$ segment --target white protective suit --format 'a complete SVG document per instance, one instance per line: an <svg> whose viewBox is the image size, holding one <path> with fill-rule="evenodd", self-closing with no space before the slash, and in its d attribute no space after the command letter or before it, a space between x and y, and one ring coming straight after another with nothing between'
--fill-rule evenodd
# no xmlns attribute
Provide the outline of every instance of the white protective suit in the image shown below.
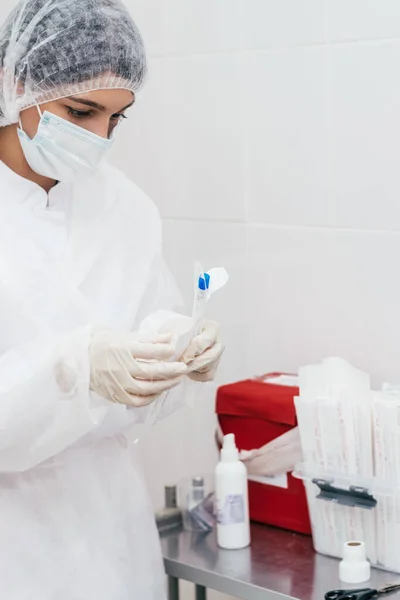
<svg viewBox="0 0 400 600"><path fill-rule="evenodd" d="M152 202L116 169L106 165L95 177L76 187L59 184L47 195L43 189L0 164L0 596L3 600L162 600L164 596L164 577L158 541L150 504L141 477L135 467L133 445L140 422L146 420L156 405L137 409L111 403L89 391L88 345L94 325L133 331L145 316L160 308L172 308L179 298L174 282L161 261L161 220ZM180 401L178 388L164 397L160 415L173 409Z"/></svg>

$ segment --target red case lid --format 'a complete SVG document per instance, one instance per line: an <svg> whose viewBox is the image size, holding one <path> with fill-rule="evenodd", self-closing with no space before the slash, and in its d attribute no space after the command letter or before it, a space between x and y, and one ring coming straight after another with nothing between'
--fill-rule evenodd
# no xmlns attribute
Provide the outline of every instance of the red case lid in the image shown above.
<svg viewBox="0 0 400 600"><path fill-rule="evenodd" d="M223 386L219 388L217 392L216 411L218 415L227 415L243 417L249 416L272 422L293 426L297 425L296 413L293 398L299 394L299 388L290 386L268 383L268 378L279 376L282 373L271 373L261 378L243 381Z"/></svg>

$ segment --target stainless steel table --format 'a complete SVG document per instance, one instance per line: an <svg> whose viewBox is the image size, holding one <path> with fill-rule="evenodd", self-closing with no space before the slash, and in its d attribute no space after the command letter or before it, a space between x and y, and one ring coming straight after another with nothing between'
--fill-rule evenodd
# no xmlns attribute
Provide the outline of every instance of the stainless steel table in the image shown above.
<svg viewBox="0 0 400 600"><path fill-rule="evenodd" d="M288 597L298 600L323 600L326 591L350 586L343 586L338 579L338 561L314 553L310 538L259 525L252 525L252 544L249 548L238 551L223 551L217 547L215 534L205 536L178 530L162 537L162 544L165 567L169 582L169 600L179 600L179 579L185 580L193 583L196 587L196 600L206 600L206 588L219 591L243 600L283 600ZM400 576L374 570L372 579L367 586L379 587L400 580ZM400 593L390 595L387 600L400 600Z"/></svg>

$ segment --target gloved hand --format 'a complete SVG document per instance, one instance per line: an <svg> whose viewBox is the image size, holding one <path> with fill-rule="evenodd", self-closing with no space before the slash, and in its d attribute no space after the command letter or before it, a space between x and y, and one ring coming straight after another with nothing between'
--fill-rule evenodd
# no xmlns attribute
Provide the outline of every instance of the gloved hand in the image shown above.
<svg viewBox="0 0 400 600"><path fill-rule="evenodd" d="M293 471L297 463L301 461L302 456L299 429L296 427L257 450L245 451L241 453L241 458L247 468L249 475L271 476L283 474Z"/></svg>
<svg viewBox="0 0 400 600"><path fill-rule="evenodd" d="M218 323L208 320L204 320L200 334L194 337L181 358L182 362L186 364L189 372L187 376L196 381L205 382L212 381L216 374L220 360L224 350L220 337L220 327Z"/></svg>
<svg viewBox="0 0 400 600"><path fill-rule="evenodd" d="M132 333L124 333L105 330L93 334L90 349L91 377L90 386L92 391L107 399L123 404L136 407L148 405L164 392L178 385L187 371L186 365L181 362L168 362L174 355L175 349L171 342L172 338L171 334L163 334L143 339Z"/></svg>

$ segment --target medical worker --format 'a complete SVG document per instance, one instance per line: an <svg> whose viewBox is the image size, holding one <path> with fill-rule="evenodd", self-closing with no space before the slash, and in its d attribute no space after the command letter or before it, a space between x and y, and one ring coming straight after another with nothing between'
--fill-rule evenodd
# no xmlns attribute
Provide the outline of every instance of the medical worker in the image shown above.
<svg viewBox="0 0 400 600"><path fill-rule="evenodd" d="M172 309L179 299L173 280L163 264L160 217L153 203L131 181L105 161L145 76L146 62L142 38L124 6L117 0L24 0L18 4L0 31L0 596L5 600L163 600L164 574L151 506L134 461L136 431L157 406L157 418L166 415L182 402L182 382L191 378L205 382L213 377L222 352L217 325L208 321L181 358L174 356L174 338L169 335L140 336L137 329L144 318L158 309Z"/></svg>

